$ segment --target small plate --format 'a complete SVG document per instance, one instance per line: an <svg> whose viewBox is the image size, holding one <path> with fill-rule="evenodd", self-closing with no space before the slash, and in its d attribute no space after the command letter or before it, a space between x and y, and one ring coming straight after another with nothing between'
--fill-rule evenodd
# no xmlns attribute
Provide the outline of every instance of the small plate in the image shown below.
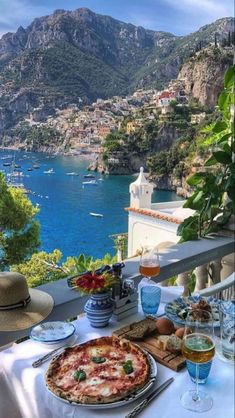
<svg viewBox="0 0 235 418"><path fill-rule="evenodd" d="M181 310L186 309L190 306L191 303L197 303L201 300L206 300L212 307L212 313L214 321L213 322L214 327L220 327L219 314L219 305L222 301L215 298L211 296L207 298L196 295L197 296L180 297L169 303L165 305L165 313L168 318L176 324L185 325L185 320L178 316L178 314Z"/></svg>
<svg viewBox="0 0 235 418"><path fill-rule="evenodd" d="M85 404L73 402L67 400L60 397L56 395L46 386L51 395L61 401L68 404L86 408L93 409L103 409L116 408L130 403L134 401L143 395L152 388L152 387L155 383L157 376L157 365L153 357L148 353L144 350L143 350L148 357L150 365L150 377L148 383L142 388L138 390L134 393L129 395L121 400L109 403L99 404Z"/></svg>
<svg viewBox="0 0 235 418"><path fill-rule="evenodd" d="M36 326L32 329L30 334L30 338L41 343L48 344L57 344L57 343L66 339L72 336L75 332L75 328L73 324L71 323L60 321L50 321L52 322L47 322L40 324Z"/></svg>

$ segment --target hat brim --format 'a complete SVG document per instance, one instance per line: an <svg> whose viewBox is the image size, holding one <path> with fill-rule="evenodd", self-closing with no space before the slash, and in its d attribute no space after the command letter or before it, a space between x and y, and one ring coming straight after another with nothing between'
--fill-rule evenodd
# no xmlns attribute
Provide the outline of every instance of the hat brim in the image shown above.
<svg viewBox="0 0 235 418"><path fill-rule="evenodd" d="M54 301L52 297L48 293L35 289L29 289L31 300L26 307L22 308L18 308L11 310L0 311L0 331L15 331L27 329L40 322L48 316L52 310L54 305Z"/></svg>

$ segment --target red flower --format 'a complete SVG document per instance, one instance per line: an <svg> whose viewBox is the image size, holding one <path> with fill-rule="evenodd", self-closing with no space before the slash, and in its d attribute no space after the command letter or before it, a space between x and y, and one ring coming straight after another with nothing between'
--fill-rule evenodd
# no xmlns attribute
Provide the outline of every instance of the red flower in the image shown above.
<svg viewBox="0 0 235 418"><path fill-rule="evenodd" d="M78 287L85 292L104 288L107 284L105 279L103 276L99 276L95 274L92 275L92 274L87 273L75 279L75 283L77 287Z"/></svg>

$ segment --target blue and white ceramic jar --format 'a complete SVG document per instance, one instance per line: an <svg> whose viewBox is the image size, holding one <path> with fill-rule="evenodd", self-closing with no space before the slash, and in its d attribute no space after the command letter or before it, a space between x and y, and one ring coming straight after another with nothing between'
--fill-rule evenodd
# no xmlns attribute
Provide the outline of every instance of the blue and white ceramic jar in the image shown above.
<svg viewBox="0 0 235 418"><path fill-rule="evenodd" d="M112 315L114 306L112 301L111 299L111 295L110 291L105 293L101 293L93 294L86 303L84 309L87 315L88 320L89 320L92 327L100 328L103 327L107 326Z"/></svg>

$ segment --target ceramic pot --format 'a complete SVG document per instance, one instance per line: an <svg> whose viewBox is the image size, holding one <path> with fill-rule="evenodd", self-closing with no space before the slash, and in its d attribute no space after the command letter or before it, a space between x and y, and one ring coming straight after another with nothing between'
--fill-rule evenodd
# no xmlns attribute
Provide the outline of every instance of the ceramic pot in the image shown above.
<svg viewBox="0 0 235 418"><path fill-rule="evenodd" d="M113 307L113 303L111 299L111 295L110 291L105 293L101 293L93 294L86 303L84 309L87 315L88 320L89 320L92 327L100 328L103 327L107 326L112 315L114 306Z"/></svg>

